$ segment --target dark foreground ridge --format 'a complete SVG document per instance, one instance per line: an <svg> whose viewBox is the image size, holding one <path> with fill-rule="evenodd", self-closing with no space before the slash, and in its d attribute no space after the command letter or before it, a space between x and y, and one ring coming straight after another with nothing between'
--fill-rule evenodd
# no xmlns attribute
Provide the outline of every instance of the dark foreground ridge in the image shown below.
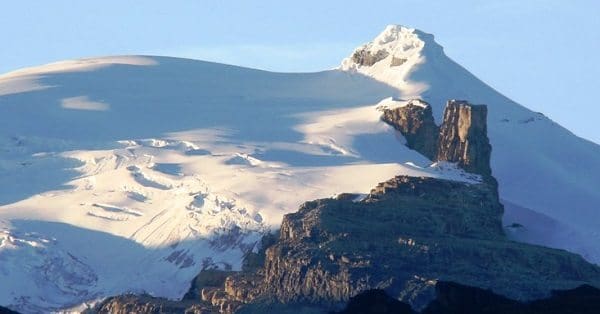
<svg viewBox="0 0 600 314"><path fill-rule="evenodd" d="M586 284L600 287L600 268L569 252L509 241L506 237L501 226L503 207L498 198L497 185L489 167L491 149L486 133L485 108L451 100L446 108L435 152L436 159L454 162L465 169L483 176L481 181L468 183L421 177L398 176L379 184L364 199L357 201L357 195L343 194L334 199L323 199L306 202L298 211L285 216L278 235L264 236L260 252L247 254L242 272L221 272L217 270L203 270L194 281L184 300L179 303L150 297L121 296L107 299L95 309L101 313L166 313L170 311L192 313L324 313L341 310L352 297L359 296L349 303L350 310L370 300L386 307L428 313L481 313L502 308L503 304L515 310L530 309L533 303L520 303L548 298L554 290L567 290ZM549 303L580 313L576 303L589 292L589 304L598 304L600 297L595 288L584 286ZM366 292L374 289L382 290L397 303L384 298L381 292ZM431 134L422 129L419 134Z"/></svg>
<svg viewBox="0 0 600 314"><path fill-rule="evenodd" d="M18 312L10 310L10 309L0 306L0 314L19 314Z"/></svg>
<svg viewBox="0 0 600 314"><path fill-rule="evenodd" d="M436 297L420 314L427 314L560 314L570 313L585 314L596 314L600 308L600 290L588 285L583 285L572 290L554 291L550 297L530 302L521 302L512 300L484 289L466 286L451 282L437 282L436 287ZM375 289L366 291L350 299L345 309L336 314L417 314L410 306L389 296L383 290Z"/></svg>

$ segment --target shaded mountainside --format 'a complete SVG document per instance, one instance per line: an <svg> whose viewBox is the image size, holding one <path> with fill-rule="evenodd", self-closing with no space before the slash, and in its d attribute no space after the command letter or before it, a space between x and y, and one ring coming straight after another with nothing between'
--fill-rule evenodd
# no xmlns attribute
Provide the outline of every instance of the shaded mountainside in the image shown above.
<svg viewBox="0 0 600 314"><path fill-rule="evenodd" d="M297 212L285 215L278 236L266 235L258 253L247 253L243 271L225 273L207 269L198 275L182 304L203 304L195 308L185 305L185 312L203 308L224 313L259 313L267 311L282 313L319 313L339 309L353 296L372 289L382 289L392 298L406 303L416 310L422 310L438 304L438 308L448 305L453 298L444 295L446 285L439 282L446 281L490 290L503 296L487 298L493 302L500 297L524 301L548 297L552 290L573 288L585 284L600 285L600 268L587 262L579 256L565 251L514 242L507 239L500 224L504 206L499 202L496 182L488 171L490 151L485 124L485 107L476 107L464 102L449 102L436 152L448 150L448 159L482 175L482 181L460 182L433 178L398 176L379 184L363 200L357 200L357 195L343 194L334 199L322 199L306 202ZM98 307L100 313L126 313L122 304L129 297L116 297L105 302ZM147 305L148 308L157 309L157 305Z"/></svg>

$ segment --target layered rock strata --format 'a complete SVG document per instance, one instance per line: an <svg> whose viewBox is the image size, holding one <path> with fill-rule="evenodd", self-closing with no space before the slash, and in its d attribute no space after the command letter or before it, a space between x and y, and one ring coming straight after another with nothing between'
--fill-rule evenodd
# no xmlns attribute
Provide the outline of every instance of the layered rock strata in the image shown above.
<svg viewBox="0 0 600 314"><path fill-rule="evenodd" d="M382 120L391 125L403 134L407 141L406 145L410 148L419 152L431 160L434 160L437 156L437 149L439 134L439 128L435 123L433 118L431 106L425 102L417 100L411 100L404 106L392 109L383 109Z"/></svg>
<svg viewBox="0 0 600 314"><path fill-rule="evenodd" d="M465 101L453 100L449 100L445 109L443 122L440 128L439 141L437 147L437 152L436 161L444 161L455 162L462 168L469 172L480 174L487 177L491 176L490 160L492 148L487 137L487 107L484 105L472 105Z"/></svg>

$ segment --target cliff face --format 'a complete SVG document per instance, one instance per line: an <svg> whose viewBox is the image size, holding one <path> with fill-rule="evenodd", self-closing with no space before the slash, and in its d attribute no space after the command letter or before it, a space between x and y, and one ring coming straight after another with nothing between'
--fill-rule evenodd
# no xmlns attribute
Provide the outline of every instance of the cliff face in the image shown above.
<svg viewBox="0 0 600 314"><path fill-rule="evenodd" d="M418 100L412 100L406 105L392 109L383 109L382 120L389 124L402 133L406 139L408 147L419 152L433 161L446 161L456 163L466 171L489 177L491 176L490 160L491 154L491 147L487 135L487 107L483 105L472 105L465 101L455 100L449 100L445 109L442 123L440 127L435 124L432 113L431 106L425 102Z"/></svg>
<svg viewBox="0 0 600 314"><path fill-rule="evenodd" d="M386 189L375 189L364 201L358 202L343 200L320 200L306 203L297 213L285 215L279 242L267 250L265 266L265 292L272 294L281 302L303 302L329 304L344 301L364 290L377 288L384 289L393 297L409 303L419 310L433 297L433 288L437 280L448 280L488 289L516 299L534 299L547 295L551 288L570 288L585 282L600 282L600 270L578 256L562 251L511 242L504 238L500 224L501 205L497 203L494 193L486 183L471 185L434 179L398 177L383 184Z"/></svg>
<svg viewBox="0 0 600 314"><path fill-rule="evenodd" d="M417 100L412 100L404 106L391 109L384 109L382 117L382 120L386 122L402 133L406 139L408 147L419 152L431 160L435 159L437 155L437 148L439 133L439 128L435 123L433 118L431 106L425 102Z"/></svg>
<svg viewBox="0 0 600 314"><path fill-rule="evenodd" d="M122 295L109 298L100 303L95 309L86 312L90 314L95 313L126 314L137 313L168 314L173 313L198 314L215 314L219 311L209 306L198 304L197 302L175 301L143 295Z"/></svg>
<svg viewBox="0 0 600 314"><path fill-rule="evenodd" d="M443 122L441 126L436 161L444 161L455 162L462 168L469 172L480 174L484 176L491 176L490 159L492 149L487 136L487 107L483 105L472 105L465 101L453 100L449 100L445 109Z"/></svg>

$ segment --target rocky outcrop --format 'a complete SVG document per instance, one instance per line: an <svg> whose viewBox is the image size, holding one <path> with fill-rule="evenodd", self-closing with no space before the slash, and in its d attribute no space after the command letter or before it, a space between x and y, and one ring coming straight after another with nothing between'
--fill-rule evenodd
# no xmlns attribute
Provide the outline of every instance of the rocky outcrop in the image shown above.
<svg viewBox="0 0 600 314"><path fill-rule="evenodd" d="M534 299L547 295L550 288L568 288L587 282L600 283L600 270L578 256L562 251L511 242L504 238L500 224L501 205L496 203L495 196L486 183L471 185L434 179L398 177L374 190L364 201L356 202L330 199L307 202L297 213L286 215L282 224L280 241L267 250L265 266L265 292L272 294L281 302L307 302L333 305L346 300L364 290L377 288L384 289L394 297L420 308L430 300L436 280L443 279L486 288L517 299Z"/></svg>
<svg viewBox="0 0 600 314"><path fill-rule="evenodd" d="M462 168L469 172L480 174L487 177L491 176L490 159L492 149L487 136L487 107L484 105L472 105L465 101L455 100L449 100L445 109L443 121L441 126L436 161L444 161L455 162Z"/></svg>
<svg viewBox="0 0 600 314"><path fill-rule="evenodd" d="M380 61L386 58L390 54L384 50L380 50L375 53L371 53L368 49L361 49L363 50L358 50L354 52L351 58L353 62L359 65L366 66L371 66Z"/></svg>
<svg viewBox="0 0 600 314"><path fill-rule="evenodd" d="M235 273L234 271L227 271L215 269L203 269L192 281L191 286L187 293L183 297L184 300L196 300L200 298L203 289L216 288L222 288L224 284L227 277Z"/></svg>
<svg viewBox="0 0 600 314"><path fill-rule="evenodd" d="M96 309L85 312L89 314L94 313L125 314L138 313L167 314L175 313L190 314L215 314L219 312L214 308L190 301L174 301L161 298L157 298L146 295L122 295L120 296L112 297L105 300L94 308Z"/></svg>
<svg viewBox="0 0 600 314"><path fill-rule="evenodd" d="M468 172L479 174L486 178L491 178L491 170L490 166L491 148L487 134L487 107L483 105L473 105L461 100L449 100L444 111L443 120L440 127L435 124L432 113L431 106L422 100L411 100L406 105L391 109L387 108L383 110L382 120L391 125L400 132L406 139L408 147L417 151L433 161L446 161L454 163Z"/></svg>
<svg viewBox="0 0 600 314"><path fill-rule="evenodd" d="M407 141L406 146L419 152L431 160L434 160L437 156L437 148L439 132L439 128L435 123L433 118L431 106L424 101L416 100L411 100L406 105L395 108L383 110L382 120L393 126L396 130L400 131Z"/></svg>

